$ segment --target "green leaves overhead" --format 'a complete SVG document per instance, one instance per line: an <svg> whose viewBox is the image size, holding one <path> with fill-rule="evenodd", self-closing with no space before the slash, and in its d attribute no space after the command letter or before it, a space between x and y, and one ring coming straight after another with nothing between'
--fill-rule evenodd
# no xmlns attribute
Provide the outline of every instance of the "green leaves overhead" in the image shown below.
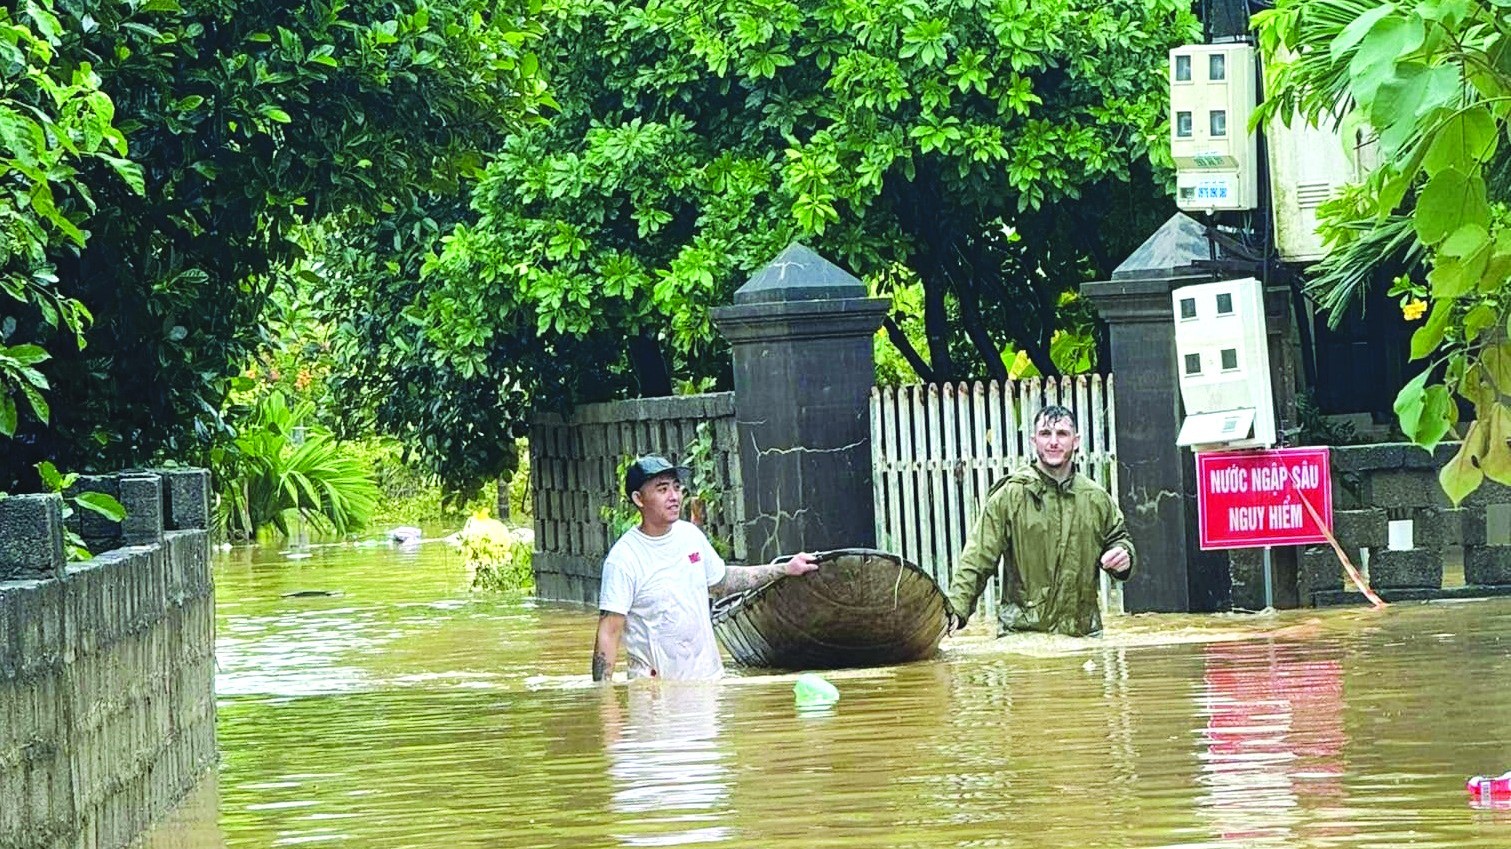
<svg viewBox="0 0 1511 849"><path fill-rule="evenodd" d="M296 234L314 221L337 221L351 233L380 232L389 252L420 241L430 209L456 203L505 135L551 106L531 46L538 33L527 4L502 5L482 0L316 0L292 4L108 0L96 3L25 4L33 38L15 42L17 27L0 27L0 58L23 61L45 78L7 89L29 105L58 104L55 113L0 104L0 169L11 155L18 169L0 184L0 216L12 233L6 198L27 210L31 241L45 248L5 267L3 293L34 304L11 329L0 331L0 345L36 344L49 350L50 422L24 387L0 411L0 425L8 425L12 406L29 438L0 449L0 489L44 456L80 468L145 463L162 451L189 458L230 434L221 409L233 378L260 342L264 309L286 266L304 254ZM56 129L39 133L23 119L52 113ZM44 169L49 179L21 178L26 169Z"/></svg>
<svg viewBox="0 0 1511 849"><path fill-rule="evenodd" d="M51 387L35 366L50 356L34 342L4 347L18 335L30 340L59 331L80 348L90 315L82 303L58 290L52 253L78 250L87 243L84 227L95 206L85 170L103 162L123 185L139 195L143 190L142 168L125 160L126 141L114 123L115 107L90 64L72 67L59 54L64 27L49 0L42 0L0 9L0 235L0 300L11 302L0 314L10 317L0 333L0 437L12 438L21 426L23 410L37 423L48 424L51 409L43 394ZM16 311L25 314L34 310L40 318L44 334L17 334Z"/></svg>
<svg viewBox="0 0 1511 849"><path fill-rule="evenodd" d="M708 312L795 238L862 277L902 270L936 292L937 378L950 376L949 348L990 353L967 374L985 370L1011 336L1035 342L1047 369L1058 294L1093 273L1105 239L1119 239L1129 220L1101 223L1114 201L1168 215L1168 200L1146 160L1164 148L1165 95L1161 72L1168 47L1197 35L1187 4L1167 0L1058 0L947 4L910 0L666 0L656 3L562 0L547 9L548 36L538 50L562 110L548 124L515 135L490 165L473 201L477 221L457 226L425 269L427 291L409 308L438 367L485 370L490 346L532 330L541 345L559 352L587 350L614 363L610 381L564 385L540 404L592 398L592 392L654 391L658 366L695 379L723 374L724 352ZM943 312L967 313L981 332L972 340ZM650 360L627 351L625 340L655 343ZM487 338L461 331L475 324L494 328ZM1003 237L1015 225L1019 243Z"/></svg>
<svg viewBox="0 0 1511 849"><path fill-rule="evenodd" d="M1475 0L1432 0L1411 4L1373 4L1360 0L1285 0L1255 18L1271 56L1270 97L1262 110L1272 115L1293 107L1310 116L1351 108L1342 125L1369 129L1380 144L1380 161L1349 202L1329 205L1324 225L1338 237L1334 256L1324 262L1314 288L1335 303L1362 289L1356 283L1400 256L1423 258L1426 286L1407 279L1402 298L1430 298L1430 314L1411 338L1411 359L1426 361L1424 370L1403 387L1394 405L1401 428L1410 439L1427 448L1455 434L1460 398L1472 404L1475 415L1457 455L1439 474L1445 491L1457 504L1485 480L1511 481L1511 378L1506 336L1511 330L1511 301L1506 288L1511 269L1511 231L1506 203L1508 155L1502 142L1511 108L1511 65L1506 62L1504 3ZM1354 247L1379 244L1392 249L1375 255Z"/></svg>

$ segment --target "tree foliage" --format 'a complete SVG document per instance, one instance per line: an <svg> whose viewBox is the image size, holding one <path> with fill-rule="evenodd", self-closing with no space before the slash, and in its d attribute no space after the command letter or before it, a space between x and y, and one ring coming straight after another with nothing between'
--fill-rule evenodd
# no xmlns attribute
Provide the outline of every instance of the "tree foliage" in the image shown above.
<svg viewBox="0 0 1511 849"><path fill-rule="evenodd" d="M919 374L937 380L1007 372L999 352L1011 340L1046 373L1056 371L1050 350L1061 292L1110 266L1171 209L1149 160L1163 156L1165 50L1196 33L1187 5L1173 0L936 2L871 3L864 0L664 0L648 4L605 0L558 0L545 8L548 34L539 48L561 111L548 123L513 134L489 168L472 201L477 216L451 231L404 315L425 332L402 334L416 355L395 358L470 380L481 374L498 386L526 380L511 353L533 348L570 368L536 404L634 389L648 395L669 391L672 375L721 374L724 356L708 308L728 302L734 288L796 237L861 276L923 282L927 352L917 351L896 322L889 328Z"/></svg>
<svg viewBox="0 0 1511 849"><path fill-rule="evenodd" d="M1458 454L1440 473L1445 491L1457 504L1487 479L1511 485L1511 304L1506 285L1511 272L1511 229L1507 221L1504 138L1511 113L1511 17L1503 0L1425 0L1412 4L1378 3L1371 0L1280 0L1275 9L1255 19L1271 63L1270 96L1259 119L1296 114L1318 122L1341 117L1343 128L1367 127L1379 141L1380 161L1365 181L1324 210L1333 250L1313 287L1345 305L1377 266L1396 257L1420 258L1428 270L1424 277L1401 280L1394 291L1407 299L1408 316L1428 314L1411 339L1411 358L1427 361L1425 369L1401 389L1394 406L1403 432L1427 449L1456 432L1460 398L1475 410Z"/></svg>
<svg viewBox="0 0 1511 849"><path fill-rule="evenodd" d="M95 204L80 168L91 161L105 164L130 190L141 192L142 169L125 159L126 142L114 122L114 103L99 87L100 79L88 65L70 67L57 56L63 40L63 23L48 0L33 1L22 7L0 8L0 290L11 305L0 317L0 438L13 438L23 410L45 425L52 412L44 394L52 387L39 367L51 357L43 347L33 343L7 344L17 336L17 311L30 312L41 326L81 347L92 316L83 303L59 293L49 253L60 248L82 249L87 237L81 225Z"/></svg>
<svg viewBox="0 0 1511 849"><path fill-rule="evenodd" d="M98 78L99 90L110 97L129 158L143 168L139 181L120 180L131 171L109 158L77 165L79 190L57 206L71 222L87 216L87 242L49 246L57 280L43 280L51 296L83 304L95 318L82 351L58 344L59 334L38 306L6 317L14 341L50 351L51 428L25 421L4 453L2 476L17 480L35 457L56 457L75 468L143 462L159 452L196 452L227 431L219 411L232 378L258 344L263 307L283 270L302 250L290 235L307 223L339 216L365 224L419 208L431 197L457 194L504 132L532 114L544 96L530 44L535 36L526 8L475 0L315 0L296 4L222 0L59 0L51 78L60 80Z"/></svg>

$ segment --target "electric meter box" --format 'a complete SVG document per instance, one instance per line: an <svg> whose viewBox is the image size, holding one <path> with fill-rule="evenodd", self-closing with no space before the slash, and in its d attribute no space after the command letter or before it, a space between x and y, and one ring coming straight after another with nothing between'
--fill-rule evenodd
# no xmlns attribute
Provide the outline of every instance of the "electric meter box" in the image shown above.
<svg viewBox="0 0 1511 849"><path fill-rule="evenodd" d="M1172 291L1178 377L1185 417L1177 437L1177 445L1206 450L1269 448L1277 442L1262 285L1252 278L1183 286Z"/></svg>
<svg viewBox="0 0 1511 849"><path fill-rule="evenodd" d="M1283 261L1301 263L1317 262L1326 256L1326 249L1317 231L1317 210L1322 203L1336 196L1344 185L1361 181L1379 162L1378 143L1358 129L1339 128L1329 115L1320 127L1298 115L1293 117L1289 126L1277 120L1266 127L1266 134L1270 163L1270 181L1273 204L1276 247Z"/></svg>
<svg viewBox="0 0 1511 849"><path fill-rule="evenodd" d="M1248 44L1187 45L1170 50L1171 146L1176 168L1176 202L1182 210L1202 212L1253 210L1258 206L1258 163L1257 136L1247 126L1256 107L1257 69L1254 48Z"/></svg>

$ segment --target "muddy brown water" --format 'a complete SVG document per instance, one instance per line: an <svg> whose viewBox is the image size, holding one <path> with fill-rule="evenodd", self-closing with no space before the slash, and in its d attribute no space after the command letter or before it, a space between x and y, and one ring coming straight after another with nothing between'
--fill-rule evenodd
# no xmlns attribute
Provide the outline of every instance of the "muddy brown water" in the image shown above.
<svg viewBox="0 0 1511 849"><path fill-rule="evenodd" d="M828 711L802 714L793 707L793 675L738 674L712 685L591 686L586 674L595 615L581 608L473 595L456 553L437 542L409 550L330 548L297 562L270 550L232 552L217 563L219 739L223 760L214 774L144 841L147 849L321 845L439 849L719 844L734 847L1511 847L1511 810L1472 807L1462 787L1467 776L1511 770L1511 600L1230 616L1144 616L1115 618L1101 639L957 637L932 662L829 674L842 699Z"/></svg>

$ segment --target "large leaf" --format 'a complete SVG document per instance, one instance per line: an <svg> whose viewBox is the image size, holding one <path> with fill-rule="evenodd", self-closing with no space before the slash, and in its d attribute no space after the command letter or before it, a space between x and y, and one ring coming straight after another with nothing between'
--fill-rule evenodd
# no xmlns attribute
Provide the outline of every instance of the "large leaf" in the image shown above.
<svg viewBox="0 0 1511 849"><path fill-rule="evenodd" d="M1447 299L1438 299L1434 303L1427 322L1413 333L1411 340L1411 360L1417 360L1430 355L1443 341L1449 320L1452 315L1452 301Z"/></svg>
<svg viewBox="0 0 1511 849"><path fill-rule="evenodd" d="M1349 71L1353 77L1353 92L1359 102L1367 106L1373 103L1378 89L1392 79L1397 60L1417 49L1422 43L1425 33L1421 20L1413 17L1386 16L1375 22L1361 42L1349 65ZM1400 117L1409 121L1410 115Z"/></svg>
<svg viewBox="0 0 1511 849"><path fill-rule="evenodd" d="M1486 442L1484 435L1485 431L1480 422L1474 422L1470 427L1460 448L1453 458L1439 472L1440 485L1456 507L1483 482L1484 474L1477 464L1477 457L1484 449Z"/></svg>
<svg viewBox="0 0 1511 849"><path fill-rule="evenodd" d="M1480 289L1495 246L1484 227L1477 223L1467 223L1457 229L1440 245L1434 267L1428 276L1433 297L1438 299L1462 297Z"/></svg>
<svg viewBox="0 0 1511 849"><path fill-rule="evenodd" d="M1332 59L1336 61L1359 43L1381 19L1396 12L1396 6L1391 3L1381 3L1353 19L1331 43L1330 48Z"/></svg>
<svg viewBox="0 0 1511 849"><path fill-rule="evenodd" d="M1416 433L1422 415L1426 382L1430 375L1430 370L1424 370L1400 389L1393 405L1401 430L1410 437Z"/></svg>
<svg viewBox="0 0 1511 849"><path fill-rule="evenodd" d="M1498 402L1490 405L1485 449L1481 459L1480 465L1485 475L1495 482L1505 485L1511 485L1511 444L1507 444L1511 437L1511 409Z"/></svg>
<svg viewBox="0 0 1511 849"><path fill-rule="evenodd" d="M116 499L108 494L96 491L86 491L74 496L73 500L79 506L104 517L114 522L119 522L126 516L126 511L123 505Z"/></svg>
<svg viewBox="0 0 1511 849"><path fill-rule="evenodd" d="M1487 229L1489 224L1489 209L1484 181L1478 174L1467 174L1456 168L1446 168L1430 177L1418 199L1414 222L1417 234L1424 243L1436 245L1464 226L1472 224Z"/></svg>
<svg viewBox="0 0 1511 849"><path fill-rule="evenodd" d="M1486 349L1481 355L1481 362L1485 373L1501 394L1511 395L1511 342L1505 342Z"/></svg>
<svg viewBox="0 0 1511 849"><path fill-rule="evenodd" d="M1482 409L1494 402L1496 391L1489 379L1485 367L1480 363L1474 363L1466 368L1461 377L1458 390L1460 395L1471 402L1477 410Z"/></svg>
<svg viewBox="0 0 1511 849"><path fill-rule="evenodd" d="M12 396L8 394L0 397L0 435L13 438L18 424L18 415L16 405Z"/></svg>
<svg viewBox="0 0 1511 849"><path fill-rule="evenodd" d="M1417 62L1401 62L1396 64L1393 75L1380 86L1370 108L1371 121L1379 130L1378 139L1388 153L1399 150L1416 134L1421 132L1417 116L1431 113L1449 103L1459 92L1461 81L1457 68L1451 65L1430 66Z"/></svg>
<svg viewBox="0 0 1511 849"><path fill-rule="evenodd" d="M1440 125L1423 161L1423 165L1430 174L1451 168L1466 173L1476 164L1488 161L1496 149L1498 137L1495 121L1487 107L1478 105L1463 111L1455 112Z"/></svg>
<svg viewBox="0 0 1511 849"><path fill-rule="evenodd" d="M1465 315L1464 322L1465 339L1473 344L1481 334L1497 324L1498 316L1493 308L1483 303L1475 306Z"/></svg>
<svg viewBox="0 0 1511 849"><path fill-rule="evenodd" d="M1424 404L1417 431L1412 437L1416 443L1429 450L1435 447L1450 432L1458 417L1457 406L1451 393L1446 386L1439 384L1428 387L1424 394Z"/></svg>

